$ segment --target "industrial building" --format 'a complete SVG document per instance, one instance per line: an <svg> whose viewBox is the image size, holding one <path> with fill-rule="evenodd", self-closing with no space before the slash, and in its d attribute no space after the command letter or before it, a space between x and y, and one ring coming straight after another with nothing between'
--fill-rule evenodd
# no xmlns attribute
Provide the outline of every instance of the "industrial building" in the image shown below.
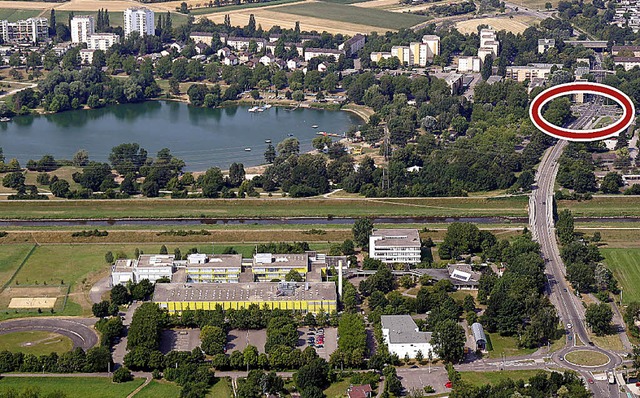
<svg viewBox="0 0 640 398"><path fill-rule="evenodd" d="M238 283L242 268L242 255L236 254L206 255L208 254L195 253L188 256L185 270L187 283Z"/></svg>
<svg viewBox="0 0 640 398"><path fill-rule="evenodd" d="M399 263L404 264L418 264L421 259L421 243L418 231L417 229L378 229L373 231L369 239L370 257L376 259L380 260L384 263L389 264Z"/></svg>
<svg viewBox="0 0 640 398"><path fill-rule="evenodd" d="M431 351L433 358L436 358L431 342L432 332L420 332L416 324L410 315L383 315L381 318L382 333L390 354L396 354L400 358L407 356L410 358L415 358L419 350L426 359Z"/></svg>
<svg viewBox="0 0 640 398"><path fill-rule="evenodd" d="M257 304L262 308L289 310L316 313L323 311L328 313L337 309L337 297L336 284L332 282L253 282L236 284L204 283L193 284L175 283L164 283L156 285L153 300L161 308L172 314L178 314L185 310L214 310L218 304L225 310L247 308L252 304Z"/></svg>

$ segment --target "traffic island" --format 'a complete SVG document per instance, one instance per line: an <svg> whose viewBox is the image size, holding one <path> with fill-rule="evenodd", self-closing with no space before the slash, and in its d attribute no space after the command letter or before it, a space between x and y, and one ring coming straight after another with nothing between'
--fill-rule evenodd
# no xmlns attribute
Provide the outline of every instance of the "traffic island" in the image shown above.
<svg viewBox="0 0 640 398"><path fill-rule="evenodd" d="M597 351L589 350L576 350L570 352L565 355L565 360L569 363L577 366L590 367L598 367L603 366L608 364L610 360L607 356Z"/></svg>

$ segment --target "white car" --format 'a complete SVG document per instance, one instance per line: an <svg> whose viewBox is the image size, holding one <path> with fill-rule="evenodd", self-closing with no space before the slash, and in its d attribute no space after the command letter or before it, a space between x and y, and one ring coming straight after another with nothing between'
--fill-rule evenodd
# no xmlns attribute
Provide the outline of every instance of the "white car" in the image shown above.
<svg viewBox="0 0 640 398"><path fill-rule="evenodd" d="M572 328L572 324L570 323L568 323L567 326L568 329L571 329Z"/></svg>

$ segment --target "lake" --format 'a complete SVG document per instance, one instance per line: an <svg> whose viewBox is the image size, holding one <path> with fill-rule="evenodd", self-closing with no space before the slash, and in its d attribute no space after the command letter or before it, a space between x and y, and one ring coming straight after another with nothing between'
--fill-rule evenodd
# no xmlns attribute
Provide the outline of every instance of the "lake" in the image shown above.
<svg viewBox="0 0 640 398"><path fill-rule="evenodd" d="M152 157L162 148L169 148L173 155L186 161L186 170L204 170L215 165L225 170L233 162L240 162L247 166L254 166L264 163L265 140L271 139L274 146L292 133L301 143L301 152L312 149L311 142L318 131L341 134L354 125L362 124L362 120L352 113L341 111L330 111L300 108L295 110L273 107L262 112L251 113L248 106L238 106L213 109L192 107L180 102L162 101L148 101L143 103L118 105L92 110L76 110L57 114L15 117L10 123L0 123L0 145L3 149L6 159L17 158L23 167L29 159L37 160L45 154L51 154L57 159L71 159L74 153L80 149L87 149L91 160L106 162L111 148L122 143L139 143Z"/></svg>

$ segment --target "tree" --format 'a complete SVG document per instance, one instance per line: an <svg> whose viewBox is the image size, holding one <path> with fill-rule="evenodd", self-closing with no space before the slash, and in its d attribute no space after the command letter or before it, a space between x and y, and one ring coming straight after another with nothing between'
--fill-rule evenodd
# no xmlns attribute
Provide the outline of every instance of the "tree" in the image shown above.
<svg viewBox="0 0 640 398"><path fill-rule="evenodd" d="M13 172L4 176L2 182L3 186L7 188L18 189L24 187L25 180L25 176L20 172Z"/></svg>
<svg viewBox="0 0 640 398"><path fill-rule="evenodd" d="M81 167L87 166L89 161L89 156L88 152L84 149L81 149L75 153L72 160L74 166Z"/></svg>
<svg viewBox="0 0 640 398"><path fill-rule="evenodd" d="M131 300L129 293L126 287L122 285L115 285L112 289L110 293L110 297L111 301L117 305L123 305L129 303Z"/></svg>
<svg viewBox="0 0 640 398"><path fill-rule="evenodd" d="M432 337L432 343L439 358L446 362L458 362L462 360L464 356L465 333L463 328L455 321L450 319L447 319L437 324L435 328Z"/></svg>
<svg viewBox="0 0 640 398"><path fill-rule="evenodd" d="M439 249L439 254L441 258L446 259L454 258L465 253L474 253L480 251L480 232L477 226L471 223L463 223L453 222L448 228L444 240Z"/></svg>
<svg viewBox="0 0 640 398"><path fill-rule="evenodd" d="M303 277L299 272L295 270L290 270L285 276L285 281L303 282L304 278Z"/></svg>
<svg viewBox="0 0 640 398"><path fill-rule="evenodd" d="M114 260L113 252L109 251L105 254L105 262L107 262L109 264L113 264Z"/></svg>
<svg viewBox="0 0 640 398"><path fill-rule="evenodd" d="M610 332L611 328L611 323L613 316L613 312L609 304L603 303L597 304L589 304L586 309L585 316L587 323L590 324L593 331L596 335L601 336Z"/></svg>
<svg viewBox="0 0 640 398"><path fill-rule="evenodd" d="M264 154L265 161L268 163L273 163L276 157L276 153L275 149L271 143L269 143L267 148Z"/></svg>
<svg viewBox="0 0 640 398"><path fill-rule="evenodd" d="M285 159L293 155L298 155L300 151L300 145L299 141L295 138L288 138L280 142L277 146L277 150L280 156Z"/></svg>
<svg viewBox="0 0 640 398"><path fill-rule="evenodd" d="M237 163L235 162L231 164L229 171L229 181L232 187L236 187L240 186L245 179L245 171L242 163Z"/></svg>
<svg viewBox="0 0 640 398"><path fill-rule="evenodd" d="M100 301L102 302L93 304L92 308L92 312L95 317L101 318L105 317L109 315L109 311L110 303L109 301Z"/></svg>
<svg viewBox="0 0 640 398"><path fill-rule="evenodd" d="M556 228L559 240L561 244L566 245L572 242L574 238L574 222L573 217L570 210L564 208L558 215L558 219L556 223Z"/></svg>
<svg viewBox="0 0 640 398"><path fill-rule="evenodd" d="M292 99L295 101L300 102L304 101L305 97L305 96L304 92L300 90L297 90L292 93Z"/></svg>
<svg viewBox="0 0 640 398"><path fill-rule="evenodd" d="M483 79L486 80L493 74L492 68L493 66L493 56L491 55L487 55L483 63L481 73Z"/></svg>
<svg viewBox="0 0 640 398"><path fill-rule="evenodd" d="M368 247L369 238L372 233L374 227L372 221L367 218L358 218L354 223L352 230L354 241L357 245L364 249Z"/></svg>
<svg viewBox="0 0 640 398"><path fill-rule="evenodd" d="M113 382L117 383L121 383L131 381L133 380L133 376L131 372L125 367L120 367L114 372L113 377Z"/></svg>
<svg viewBox="0 0 640 398"><path fill-rule="evenodd" d="M206 325L201 329L200 336L201 342L201 346L204 352L209 355L223 354L225 351L227 336L223 329L217 326Z"/></svg>
<svg viewBox="0 0 640 398"><path fill-rule="evenodd" d="M303 392L311 387L322 388L328 384L329 365L323 358L316 358L309 363L302 366L295 375L295 381L298 388Z"/></svg>
<svg viewBox="0 0 640 398"><path fill-rule="evenodd" d="M616 172L611 172L606 174L601 184L601 189L603 193L607 194L615 194L620 193L620 189L624 184L621 175Z"/></svg>

